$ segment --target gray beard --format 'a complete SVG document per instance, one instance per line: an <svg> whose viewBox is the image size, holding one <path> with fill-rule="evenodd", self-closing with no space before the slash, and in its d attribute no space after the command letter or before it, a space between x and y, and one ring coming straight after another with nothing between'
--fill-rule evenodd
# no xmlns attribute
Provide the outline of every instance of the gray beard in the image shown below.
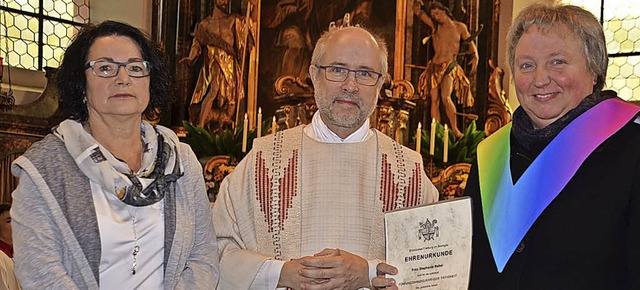
<svg viewBox="0 0 640 290"><path fill-rule="evenodd" d="M375 106L372 106L370 109L366 108L361 99L356 97L347 97L346 99L356 102L359 108L359 114L355 115L356 116L350 115L346 116L334 113L332 108L337 98L333 97L327 105L323 102L318 103L318 109L320 112L321 116L325 116L333 125L344 128L357 128L361 126L369 116L374 112ZM368 112L364 111L368 109Z"/></svg>

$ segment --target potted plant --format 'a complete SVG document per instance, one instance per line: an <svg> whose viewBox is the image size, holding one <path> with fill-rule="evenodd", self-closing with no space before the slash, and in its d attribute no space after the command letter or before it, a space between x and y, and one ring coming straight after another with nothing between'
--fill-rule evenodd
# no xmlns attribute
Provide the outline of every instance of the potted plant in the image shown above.
<svg viewBox="0 0 640 290"><path fill-rule="evenodd" d="M189 134L182 140L190 145L195 154L203 165L204 177L210 202L214 202L222 181L235 167L245 156L246 152L242 152L243 128L237 130L229 129L224 130L218 133L213 133L199 126L195 126L184 120L183 125ZM255 129L248 132L247 137L247 153L251 150L253 141L257 136L257 132ZM262 136L268 133L271 125L269 120L263 122L262 127Z"/></svg>

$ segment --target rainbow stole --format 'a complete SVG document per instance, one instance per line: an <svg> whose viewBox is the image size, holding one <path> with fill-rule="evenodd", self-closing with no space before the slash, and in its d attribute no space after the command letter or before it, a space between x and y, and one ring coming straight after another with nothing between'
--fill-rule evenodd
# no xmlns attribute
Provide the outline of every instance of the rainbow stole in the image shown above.
<svg viewBox="0 0 640 290"><path fill-rule="evenodd" d="M513 184L509 160L511 122L480 143L477 149L479 177L483 215L489 242L498 270L500 274L516 248L537 218L567 184L587 157L603 142L625 125L640 111L640 107L625 102L618 98L612 98L601 102L589 110L582 114L561 131L530 165L517 182Z"/></svg>

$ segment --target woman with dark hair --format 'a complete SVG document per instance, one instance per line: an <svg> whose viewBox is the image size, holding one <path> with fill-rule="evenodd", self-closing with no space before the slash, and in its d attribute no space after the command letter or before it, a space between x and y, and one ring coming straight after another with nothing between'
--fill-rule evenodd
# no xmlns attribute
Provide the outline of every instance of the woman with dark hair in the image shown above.
<svg viewBox="0 0 640 290"><path fill-rule="evenodd" d="M24 289L209 289L216 286L218 276L218 254L201 167L191 149L179 141L172 130L148 123L144 118L154 118L170 101L170 81L165 65L165 56L156 44L138 29L123 23L107 21L96 25L88 25L81 30L67 49L57 75L57 81L62 107L68 118L13 163L12 171L21 180L13 196L13 221L16 273Z"/></svg>

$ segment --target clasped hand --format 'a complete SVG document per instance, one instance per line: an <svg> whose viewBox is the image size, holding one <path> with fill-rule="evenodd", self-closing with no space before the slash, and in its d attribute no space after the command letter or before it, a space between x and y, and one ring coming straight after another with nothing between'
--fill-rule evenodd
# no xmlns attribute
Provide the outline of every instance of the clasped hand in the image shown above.
<svg viewBox="0 0 640 290"><path fill-rule="evenodd" d="M396 268L390 265L383 263L377 265L377 276L373 280L369 281L369 269L367 260L359 256L340 249L326 249L312 256L304 257L286 262L281 272L280 279L278 286L296 289L312 290L339 289L351 290L365 287L368 288L372 287L390 289L397 289L393 279L383 277L386 274L394 274L397 272Z"/></svg>

